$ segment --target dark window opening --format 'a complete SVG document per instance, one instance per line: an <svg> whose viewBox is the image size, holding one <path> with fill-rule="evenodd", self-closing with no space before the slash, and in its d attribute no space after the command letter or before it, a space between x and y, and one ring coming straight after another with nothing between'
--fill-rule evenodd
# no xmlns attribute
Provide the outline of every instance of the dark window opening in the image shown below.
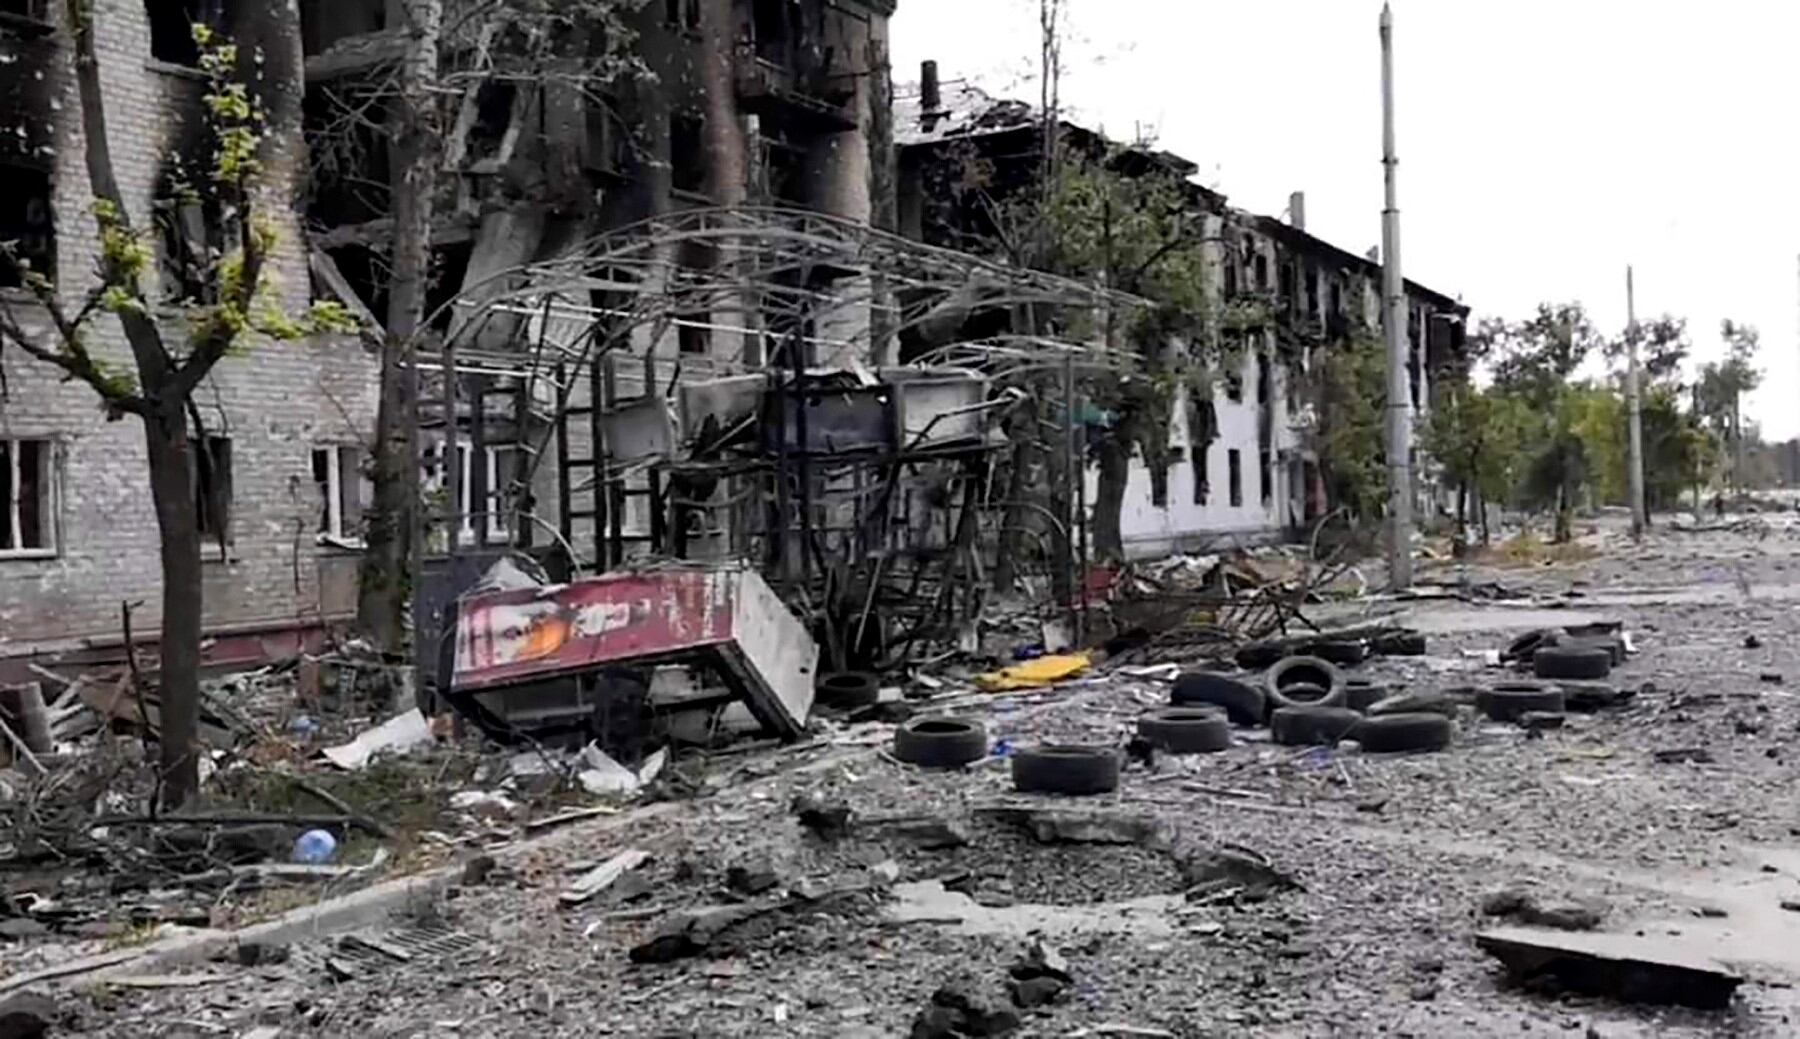
<svg viewBox="0 0 1800 1039"><path fill-rule="evenodd" d="M1329 290L1329 312L1334 315L1340 315L1344 313L1341 284L1334 280L1331 284Z"/></svg>
<svg viewBox="0 0 1800 1039"><path fill-rule="evenodd" d="M803 206L807 205L807 193L805 189L805 156L804 151L792 145L778 141L766 141L766 165L769 195L772 200Z"/></svg>
<svg viewBox="0 0 1800 1039"><path fill-rule="evenodd" d="M44 552L54 549L53 447L50 441L39 439L0 439L0 554L23 552Z"/></svg>
<svg viewBox="0 0 1800 1039"><path fill-rule="evenodd" d="M1210 451L1210 445L1196 445L1193 450L1191 460L1193 483L1192 493L1193 503L1197 505L1207 505L1209 490L1209 469L1208 462Z"/></svg>
<svg viewBox="0 0 1800 1039"><path fill-rule="evenodd" d="M710 351L710 329L703 325L709 315L702 313L691 313L678 318L678 337L679 353L686 355L704 355Z"/></svg>
<svg viewBox="0 0 1800 1039"><path fill-rule="evenodd" d="M310 170L307 217L327 227L361 223L391 215L390 139L384 127L384 103L374 92L383 88L371 83L354 84L339 79L330 90L307 90L302 102L303 130L308 146ZM366 112L352 116L366 105Z"/></svg>
<svg viewBox="0 0 1800 1039"><path fill-rule="evenodd" d="M48 0L0 0L0 14L39 23L48 23Z"/></svg>
<svg viewBox="0 0 1800 1039"><path fill-rule="evenodd" d="M203 439L195 438L190 441L194 462L194 486L198 529L203 538L224 543L230 541L231 473L231 441L226 437L208 436Z"/></svg>
<svg viewBox="0 0 1800 1039"><path fill-rule="evenodd" d="M1303 274L1306 315L1309 319L1317 318L1319 313L1319 276L1317 270L1308 265Z"/></svg>
<svg viewBox="0 0 1800 1039"><path fill-rule="evenodd" d="M1255 288L1259 291L1266 291L1269 287L1269 271L1267 258L1259 252L1254 257L1252 262Z"/></svg>
<svg viewBox="0 0 1800 1039"><path fill-rule="evenodd" d="M704 190L707 178L704 141L704 121L695 115L675 114L670 117L670 155L672 187L677 191L699 192Z"/></svg>
<svg viewBox="0 0 1800 1039"><path fill-rule="evenodd" d="M156 60L189 67L198 67L201 52L193 36L193 25L200 24L216 28L222 24L222 0L145 0L145 8L149 21L151 40L151 55Z"/></svg>
<svg viewBox="0 0 1800 1039"><path fill-rule="evenodd" d="M1297 298L1297 272L1294 264L1288 263L1281 266L1280 275L1280 294L1284 303L1291 303Z"/></svg>
<svg viewBox="0 0 1800 1039"><path fill-rule="evenodd" d="M505 161L511 156L503 153L508 147L508 135L512 127L517 89L514 83L489 81L482 84L477 90L475 116L466 138L465 163L473 163L485 159Z"/></svg>
<svg viewBox="0 0 1800 1039"><path fill-rule="evenodd" d="M752 16L752 24L757 58L779 65L788 65L789 44L793 30L789 14L796 5L789 0L754 0Z"/></svg>
<svg viewBox="0 0 1800 1039"><path fill-rule="evenodd" d="M618 175L628 168L630 163L629 135L621 131L617 123L616 108L610 98L590 98L586 102L586 136L584 160L587 168L597 172Z"/></svg>
<svg viewBox="0 0 1800 1039"><path fill-rule="evenodd" d="M1239 282L1237 269L1238 263L1236 257L1227 255L1223 267L1223 292L1225 297L1229 299L1237 295Z"/></svg>
<svg viewBox="0 0 1800 1039"><path fill-rule="evenodd" d="M665 0L664 9L665 24L672 28L696 31L700 28L701 8L699 0Z"/></svg>
<svg viewBox="0 0 1800 1039"><path fill-rule="evenodd" d="M1258 355L1256 362L1256 399L1259 404L1268 404L1272 397L1273 389L1272 382L1273 378L1270 360L1266 355Z"/></svg>
<svg viewBox="0 0 1800 1039"><path fill-rule="evenodd" d="M448 306L461 291L473 249L472 241L433 247L431 251L431 279L428 291L426 312L431 318L431 326L441 333L448 333L455 315L455 308Z"/></svg>
<svg viewBox="0 0 1800 1039"><path fill-rule="evenodd" d="M367 0L300 0L303 52L309 56L324 52L339 40L387 29L386 4Z"/></svg>
<svg viewBox="0 0 1800 1039"><path fill-rule="evenodd" d="M33 271L53 280L55 275L55 246L50 174L43 170L18 166L0 166L0 242L7 243L15 259ZM0 262L0 287L19 287L24 283L20 272L13 262Z"/></svg>
<svg viewBox="0 0 1800 1039"><path fill-rule="evenodd" d="M1159 508L1168 508L1168 469L1167 465L1152 466L1150 472L1152 505Z"/></svg>
<svg viewBox="0 0 1800 1039"><path fill-rule="evenodd" d="M1240 507L1243 503L1241 461L1241 452L1236 449L1229 449L1228 454L1228 482L1229 502L1232 507Z"/></svg>
<svg viewBox="0 0 1800 1039"><path fill-rule="evenodd" d="M1267 506L1273 501L1273 477L1271 452L1263 451L1259 455L1259 485L1260 499L1263 505Z"/></svg>
<svg viewBox="0 0 1800 1039"><path fill-rule="evenodd" d="M1237 371L1232 371L1225 374L1225 389L1228 400L1241 403L1244 398L1244 381L1242 373Z"/></svg>

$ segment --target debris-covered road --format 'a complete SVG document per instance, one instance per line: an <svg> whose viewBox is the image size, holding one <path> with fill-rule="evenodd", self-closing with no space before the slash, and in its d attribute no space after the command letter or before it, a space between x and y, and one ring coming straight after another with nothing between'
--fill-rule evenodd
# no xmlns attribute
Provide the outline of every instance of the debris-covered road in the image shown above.
<svg viewBox="0 0 1800 1039"><path fill-rule="evenodd" d="M1800 798L1791 779L1799 752L1800 537L1782 527L1769 531L1657 532L1639 549L1608 533L1591 561L1521 570L1428 566L1427 578L1472 589L1492 581L1533 598L1482 601L1480 596L1355 604L1358 611L1395 611L1428 636L1427 656L1377 659L1355 669L1455 703L1456 743L1443 753L1383 755L1272 744L1266 730L1241 730L1225 752L1129 760L1116 793L1078 799L1016 794L1003 757L961 770L923 771L890 756L891 725L847 727L807 744L670 766L692 796L584 824L552 845L497 855L444 898L367 932L368 943L297 943L275 962L212 964L150 988L90 987L63 998L58 1034L126 1036L885 1036L1020 1035L1794 1035L1799 1008L1800 908ZM1664 1008L1511 983L1473 938L1493 926L1544 921L1650 942L1670 956L1722 960L1745 979L1727 1011ZM1511 677L1482 658L1525 629L1621 620L1636 650L1608 681L1639 693L1627 703L1535 731L1478 716L1466 692ZM1126 744L1141 713L1169 702L1166 680L1105 667L1055 687L991 694L945 688L1008 747L1050 742ZM598 870L632 848L648 854L634 869ZM566 897L583 876L598 890Z"/></svg>

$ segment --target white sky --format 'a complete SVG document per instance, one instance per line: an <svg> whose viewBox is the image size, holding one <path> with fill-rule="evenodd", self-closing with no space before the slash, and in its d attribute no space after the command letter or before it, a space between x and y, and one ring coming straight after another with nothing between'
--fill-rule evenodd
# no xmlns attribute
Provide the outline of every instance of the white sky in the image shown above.
<svg viewBox="0 0 1800 1039"><path fill-rule="evenodd" d="M1540 301L1581 300L1602 329L1614 333L1625 324L1624 267L1635 264L1639 318L1667 312L1686 316L1700 361L1719 354L1718 321L1727 316L1761 329L1765 382L1749 409L1772 440L1800 435L1800 64L1800 4L1782 0L1399 0L1394 4L1403 255L1408 277L1467 302L1479 316L1524 317ZM1281 216L1291 190L1306 191L1308 230L1360 255L1380 240L1379 0L1065 0L1069 18L1061 95L1074 115L1120 139L1143 132L1202 166L1198 178L1252 211ZM993 92L1036 102L1038 0L901 0L891 28L896 81L915 82L920 60L935 57L945 80L968 78Z"/></svg>

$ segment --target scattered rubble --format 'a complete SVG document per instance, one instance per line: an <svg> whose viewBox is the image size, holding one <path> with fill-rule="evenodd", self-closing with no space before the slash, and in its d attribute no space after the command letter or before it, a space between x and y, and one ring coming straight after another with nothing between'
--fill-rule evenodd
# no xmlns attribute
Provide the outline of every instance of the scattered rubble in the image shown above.
<svg viewBox="0 0 1800 1039"><path fill-rule="evenodd" d="M1577 993L1604 996L1632 1003L1675 1004L1704 1009L1720 1009L1728 1006L1743 978L1715 963L1682 954L1662 940L1610 934L1578 934L1510 928L1484 932L1475 936L1476 946L1498 959L1516 983L1529 986L1547 985Z"/></svg>

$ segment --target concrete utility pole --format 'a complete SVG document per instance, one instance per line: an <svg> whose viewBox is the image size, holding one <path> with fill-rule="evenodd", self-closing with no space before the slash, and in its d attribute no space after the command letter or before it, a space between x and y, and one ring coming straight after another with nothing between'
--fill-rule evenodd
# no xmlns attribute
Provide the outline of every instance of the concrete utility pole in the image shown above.
<svg viewBox="0 0 1800 1039"><path fill-rule="evenodd" d="M1392 10L1384 3L1379 22L1382 52L1383 160L1385 179L1385 207L1383 215L1383 253L1384 265L1383 316L1388 362L1387 439L1386 447L1389 477L1389 574L1391 591L1410 588L1412 577L1410 550L1413 499L1411 481L1411 408L1407 342L1407 311L1401 262L1395 138L1395 112L1393 86Z"/></svg>
<svg viewBox="0 0 1800 1039"><path fill-rule="evenodd" d="M1626 377L1626 391L1629 421L1629 441L1628 472L1632 536L1634 540L1641 540L1647 521L1641 411L1638 332L1635 316L1634 272L1628 264L1626 275L1628 322L1626 331L1628 362Z"/></svg>

